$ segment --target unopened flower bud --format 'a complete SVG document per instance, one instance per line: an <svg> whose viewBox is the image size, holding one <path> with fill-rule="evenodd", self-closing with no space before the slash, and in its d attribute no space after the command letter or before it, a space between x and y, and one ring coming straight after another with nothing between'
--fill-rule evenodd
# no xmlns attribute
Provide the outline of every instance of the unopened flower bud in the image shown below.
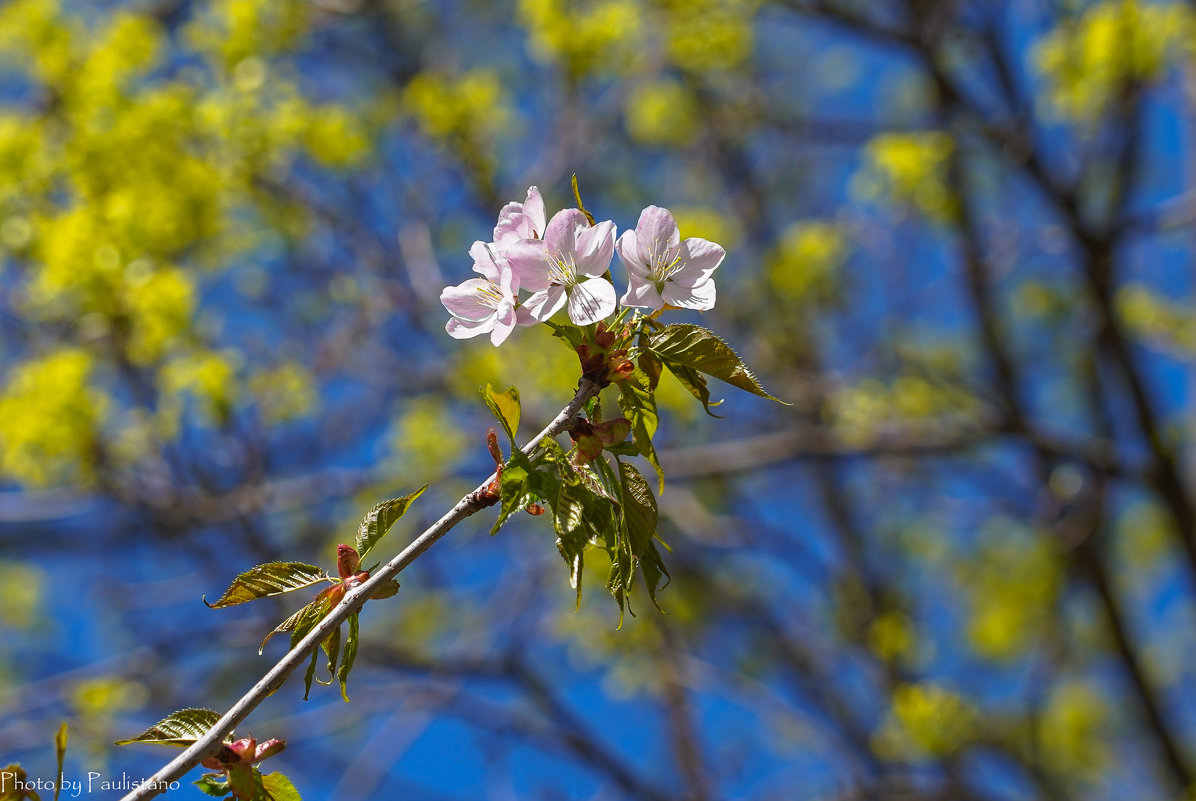
<svg viewBox="0 0 1196 801"><path fill-rule="evenodd" d="M360 565L360 557L357 551L352 547L346 544L339 544L337 548L337 564L339 577L343 580L348 578L357 571Z"/></svg>

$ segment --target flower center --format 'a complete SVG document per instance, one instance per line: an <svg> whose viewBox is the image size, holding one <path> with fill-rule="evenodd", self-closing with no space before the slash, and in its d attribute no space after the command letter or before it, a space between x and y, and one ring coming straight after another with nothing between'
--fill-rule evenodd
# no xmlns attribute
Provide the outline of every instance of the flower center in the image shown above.
<svg viewBox="0 0 1196 801"><path fill-rule="evenodd" d="M488 281L487 286L478 286L476 290L478 294L480 303L485 306L493 309L497 309L503 301L503 295L500 287L492 281Z"/></svg>
<svg viewBox="0 0 1196 801"><path fill-rule="evenodd" d="M684 266L679 251L672 251L666 245L662 251L658 251L659 244L653 244L650 254L651 276L654 283L661 284L667 281Z"/></svg>
<svg viewBox="0 0 1196 801"><path fill-rule="evenodd" d="M549 276L550 284L571 287L577 283L576 270L573 254L553 254L549 260Z"/></svg>

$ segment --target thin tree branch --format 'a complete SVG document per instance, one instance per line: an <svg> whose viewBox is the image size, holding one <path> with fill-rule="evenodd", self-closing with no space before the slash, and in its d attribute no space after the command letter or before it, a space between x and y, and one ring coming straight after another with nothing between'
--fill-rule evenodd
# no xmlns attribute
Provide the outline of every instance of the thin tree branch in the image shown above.
<svg viewBox="0 0 1196 801"><path fill-rule="evenodd" d="M162 794L171 782L180 778L207 756L267 697L280 687L292 671L301 664L326 637L352 614L358 611L381 584L395 577L457 524L486 506L482 494L494 478L493 474L473 491L464 496L453 508L414 540L399 554L358 587L346 593L344 599L287 654L280 660L202 737L121 800L140 801ZM564 431L588 400L598 392L597 384L583 378L573 399L548 426L521 448L529 456L539 443Z"/></svg>

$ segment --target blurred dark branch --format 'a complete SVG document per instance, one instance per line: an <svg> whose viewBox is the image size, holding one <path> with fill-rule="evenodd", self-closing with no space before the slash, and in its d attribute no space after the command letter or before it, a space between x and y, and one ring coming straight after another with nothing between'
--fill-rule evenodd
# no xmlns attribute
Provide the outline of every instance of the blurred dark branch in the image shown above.
<svg viewBox="0 0 1196 801"><path fill-rule="evenodd" d="M702 754L693 714L686 692L685 668L681 656L687 647L683 640L667 621L660 620L657 626L660 639L657 655L663 704L671 731L674 756L683 784L683 790L678 797L684 801L706 801L712 797L708 775L710 762Z"/></svg>
<svg viewBox="0 0 1196 801"><path fill-rule="evenodd" d="M874 19L855 9L842 6L830 0L778 0L777 5L797 13L822 20L833 25L843 33L872 41L878 44L912 46L916 44L916 38L911 31L890 26Z"/></svg>
<svg viewBox="0 0 1196 801"><path fill-rule="evenodd" d="M660 456L670 476L689 477L724 474L764 468L781 462L830 456L870 458L935 456L952 457L983 447L1001 445L1004 437L1012 435L1055 457L1070 459L1102 472L1131 479L1141 479L1141 471L1125 464L1111 443L1093 438L1080 440L1047 432L1021 418L1016 425L1007 421L980 421L974 426L952 428L948 424L932 423L894 427L879 432L863 442L846 441L829 426L795 423L777 431L719 442L660 451Z"/></svg>
<svg viewBox="0 0 1196 801"><path fill-rule="evenodd" d="M674 796L637 775L616 753L612 752L581 718L574 714L546 680L515 650L494 657L453 654L426 655L406 649L398 649L387 643L372 643L363 651L371 661L425 674L476 680L509 682L520 688L524 696L538 708L542 717L538 721L494 705L479 715L475 699L456 705L455 714L463 715L474 725L501 733L512 734L549 753L569 753L599 774L607 776L629 797L649 801L666 801Z"/></svg>

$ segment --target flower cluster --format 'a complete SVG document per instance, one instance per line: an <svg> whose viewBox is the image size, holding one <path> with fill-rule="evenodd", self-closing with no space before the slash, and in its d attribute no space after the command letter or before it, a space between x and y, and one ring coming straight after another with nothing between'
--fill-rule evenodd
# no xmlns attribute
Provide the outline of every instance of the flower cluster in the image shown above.
<svg viewBox="0 0 1196 801"><path fill-rule="evenodd" d="M617 237L613 221L593 222L579 209L563 209L548 219L538 187L531 186L523 203L511 202L501 209L491 243L475 242L469 251L475 272L482 276L445 289L440 298L452 316L445 329L454 338L462 339L489 333L492 344L500 346L517 326L546 321L564 307L571 322L582 327L610 317L618 306L659 310L667 306L704 311L715 306L715 284L711 276L726 255L723 247L695 236L682 241L675 218L667 209L651 205L641 212L636 228ZM616 290L611 282L609 266L617 250L630 279L624 295L616 301ZM520 300L521 290L531 294Z"/></svg>

